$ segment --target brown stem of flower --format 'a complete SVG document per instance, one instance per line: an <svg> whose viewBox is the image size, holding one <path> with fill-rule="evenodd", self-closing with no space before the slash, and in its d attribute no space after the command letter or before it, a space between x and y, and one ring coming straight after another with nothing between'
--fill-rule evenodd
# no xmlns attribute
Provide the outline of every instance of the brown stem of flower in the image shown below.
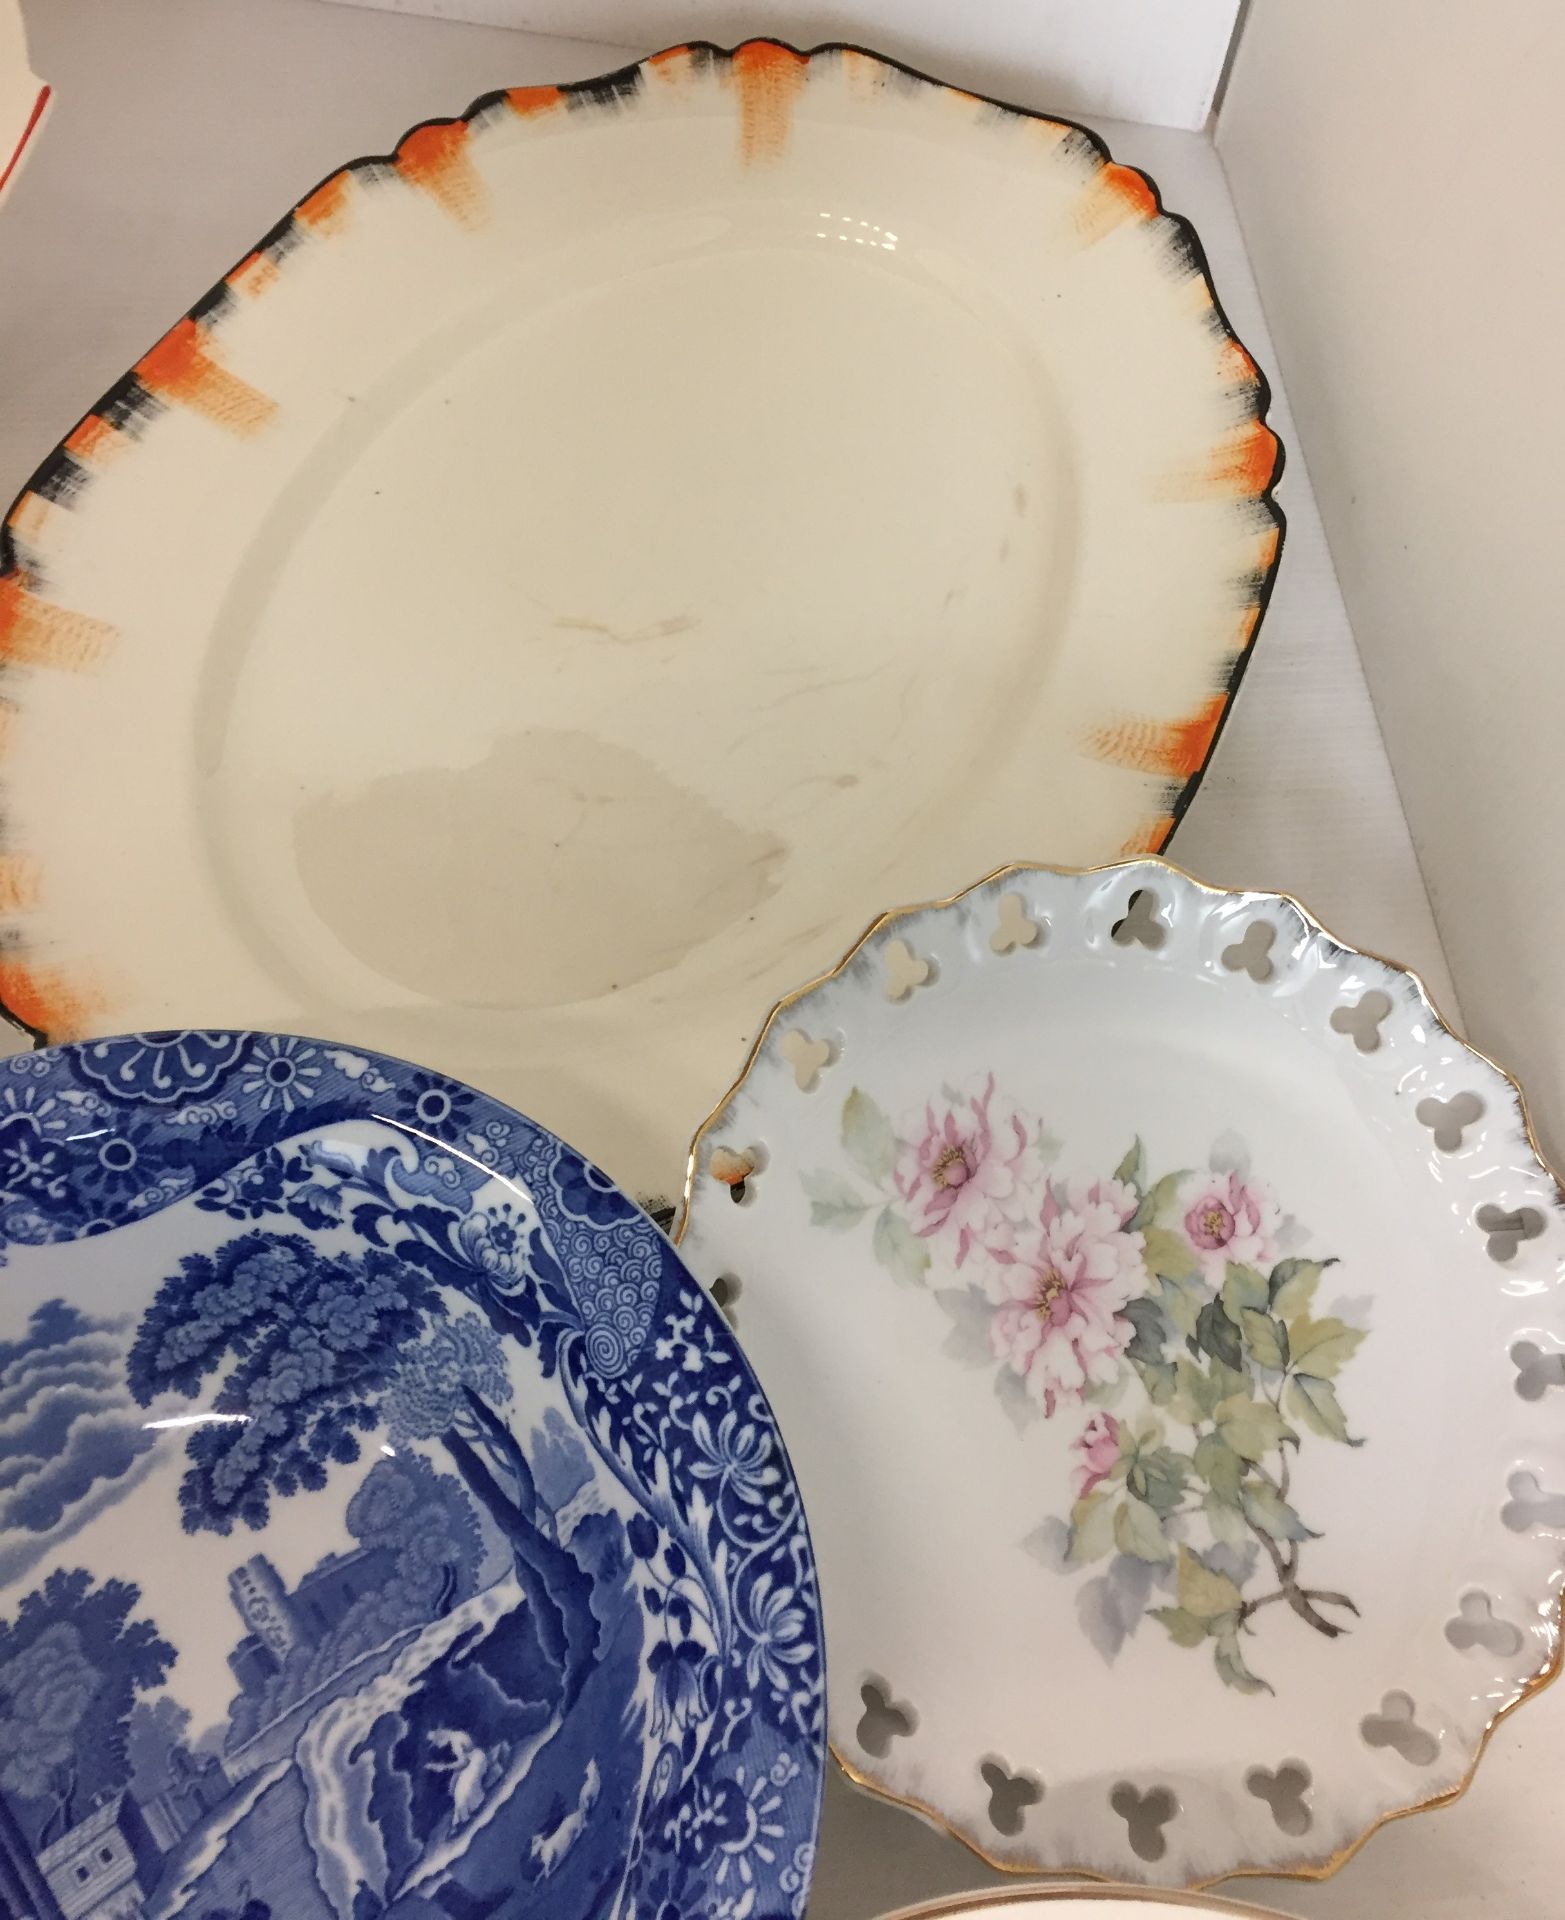
<svg viewBox="0 0 1565 1920"><path fill-rule="evenodd" d="M1286 1558L1270 1537L1256 1530L1271 1559L1280 1584L1277 1590L1258 1599L1244 1602L1238 1613L1238 1622L1241 1627L1261 1608L1281 1600L1317 1631L1329 1638L1338 1637L1348 1629L1331 1621L1317 1610L1320 1605L1340 1606L1357 1617L1358 1609L1349 1596L1333 1591L1301 1588L1294 1579L1297 1548Z"/></svg>
<svg viewBox="0 0 1565 1920"><path fill-rule="evenodd" d="M1354 1602L1345 1594L1325 1590L1297 1588L1290 1602L1296 1611L1319 1631L1330 1637L1337 1637L1347 1631L1346 1627L1331 1622L1316 1612L1314 1604L1340 1606L1356 1617L1360 1614Z"/></svg>
<svg viewBox="0 0 1565 1920"><path fill-rule="evenodd" d="M1339 1637L1347 1629L1332 1622L1317 1610L1317 1604L1341 1606L1357 1617L1358 1609L1348 1596L1330 1591L1301 1588L1296 1581L1298 1542L1289 1543L1286 1551L1269 1535L1252 1524L1251 1529L1271 1560L1279 1585L1277 1591L1241 1605L1237 1619L1242 1627L1260 1607L1281 1600L1317 1631L1329 1638Z"/></svg>
<svg viewBox="0 0 1565 1920"><path fill-rule="evenodd" d="M1278 1545L1269 1534L1251 1524L1251 1529L1261 1543L1271 1560L1280 1585L1285 1591L1292 1583L1291 1572Z"/></svg>

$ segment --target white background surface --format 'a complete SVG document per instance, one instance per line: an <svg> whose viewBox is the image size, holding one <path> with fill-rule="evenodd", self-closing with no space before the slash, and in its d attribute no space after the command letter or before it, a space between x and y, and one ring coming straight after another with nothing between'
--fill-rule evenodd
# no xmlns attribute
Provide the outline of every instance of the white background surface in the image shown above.
<svg viewBox="0 0 1565 1920"><path fill-rule="evenodd" d="M48 131L0 217L0 493L7 498L90 403L297 198L349 156L388 149L412 121L457 110L489 87L580 78L650 50L575 43L286 0L29 0L34 64L58 89ZM1290 454L1280 498L1290 519L1279 584L1252 666L1206 782L1171 851L1204 879L1294 891L1346 939L1419 967L1449 1015L1458 1011L1285 401L1272 414ZM1565 1838L1549 1839L1565 1755L1561 1699L1546 1698L1500 1731L1472 1793L1456 1811L1389 1828L1341 1878L1318 1889L1267 1882L1232 1890L1294 1913L1343 1920L1557 1920L1565 1876ZM892 1906L992 1880L962 1849L832 1781L811 1920L863 1920ZM1170 206L1194 219L1234 326L1270 374L1278 373L1223 174L1213 148L1198 135L1098 122L1118 158L1150 170ZM1024 104L1056 104L1030 88Z"/></svg>
<svg viewBox="0 0 1565 1920"><path fill-rule="evenodd" d="M0 181L0 199L7 197L19 173L23 143L38 133L39 123L35 121L42 84L28 61L23 21L17 0L0 0Z"/></svg>
<svg viewBox="0 0 1565 1920"><path fill-rule="evenodd" d="M1252 10L1218 133L1317 465L1331 538L1475 1043L1528 1068L1556 1161L1565 1149L1565 1021L1558 992L1565 900L1556 883L1565 813L1557 771L1565 680L1559 585L1561 443L1565 443L1565 383L1559 356L1565 309L1565 148L1559 137L1559 96L1565 77L1565 11L1556 0L1492 0L1483 7L1425 0L1312 0L1308 8L1261 0Z"/></svg>
<svg viewBox="0 0 1565 1920"><path fill-rule="evenodd" d="M695 0L347 0L399 12L560 33L621 45L633 34L646 48L700 38L726 45L755 34L782 38L801 48L837 39L864 45L956 83L1009 100L1031 87L1058 113L1106 115L1189 129L1204 127L1228 49L1239 0L697 0Z"/></svg>

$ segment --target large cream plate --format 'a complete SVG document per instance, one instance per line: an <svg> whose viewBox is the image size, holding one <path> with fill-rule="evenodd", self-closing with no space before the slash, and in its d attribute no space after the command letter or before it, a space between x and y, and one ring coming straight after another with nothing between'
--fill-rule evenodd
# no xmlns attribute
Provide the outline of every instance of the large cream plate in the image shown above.
<svg viewBox="0 0 1565 1920"><path fill-rule="evenodd" d="M433 1062L537 1113L643 1192L673 1180L681 1125L803 954L843 942L866 897L932 892L1025 842L1072 861L1161 846L1195 787L1256 630L1280 543L1265 382L1220 315L1194 235L1087 132L955 92L854 50L796 53L761 41L734 52L684 47L594 84L497 93L316 189L72 431L14 508L0 565L0 648L7 660L0 998L52 1040L187 1022L315 1030Z"/></svg>
<svg viewBox="0 0 1565 1920"><path fill-rule="evenodd" d="M1216 891L1148 859L1090 873L1008 869L953 901L882 917L841 966L773 1012L745 1075L697 1139L681 1249L725 1303L787 1432L818 1554L827 1622L830 1737L850 1775L946 1823L997 1865L1191 1886L1243 1871L1323 1876L1386 1819L1461 1792L1496 1720L1557 1670L1565 1506L1565 1206L1533 1144L1515 1084L1446 1029L1413 976L1339 943L1284 896Z"/></svg>

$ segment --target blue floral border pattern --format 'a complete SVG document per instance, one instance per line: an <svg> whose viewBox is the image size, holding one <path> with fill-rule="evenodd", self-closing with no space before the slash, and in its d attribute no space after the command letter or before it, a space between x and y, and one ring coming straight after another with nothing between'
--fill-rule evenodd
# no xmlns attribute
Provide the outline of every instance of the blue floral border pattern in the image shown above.
<svg viewBox="0 0 1565 1920"><path fill-rule="evenodd" d="M653 1730L661 1743L623 1885L620 1912L639 1920L798 1920L810 1886L825 1744L823 1647L817 1586L803 1512L771 1412L729 1329L644 1213L554 1136L461 1084L397 1061L295 1036L218 1031L159 1032L17 1055L0 1065L0 1251L102 1235L186 1201L245 1226L347 1228L470 1298L502 1337L517 1339L564 1388L584 1434L641 1510L628 1535L644 1574ZM397 1144L367 1146L327 1136L346 1121L378 1121L402 1136ZM476 1199L498 1178L525 1189L523 1203Z"/></svg>

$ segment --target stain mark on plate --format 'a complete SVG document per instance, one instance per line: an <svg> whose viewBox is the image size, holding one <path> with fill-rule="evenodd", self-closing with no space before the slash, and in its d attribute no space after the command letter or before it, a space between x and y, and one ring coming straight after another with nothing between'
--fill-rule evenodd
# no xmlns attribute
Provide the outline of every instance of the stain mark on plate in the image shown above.
<svg viewBox="0 0 1565 1920"><path fill-rule="evenodd" d="M315 913L349 950L388 979L450 1005L521 1008L580 1004L666 971L756 909L779 885L788 852L781 838L736 823L637 751L578 731L535 730L506 737L475 765L390 773L351 795L318 797L304 805L294 822L299 878Z"/></svg>

